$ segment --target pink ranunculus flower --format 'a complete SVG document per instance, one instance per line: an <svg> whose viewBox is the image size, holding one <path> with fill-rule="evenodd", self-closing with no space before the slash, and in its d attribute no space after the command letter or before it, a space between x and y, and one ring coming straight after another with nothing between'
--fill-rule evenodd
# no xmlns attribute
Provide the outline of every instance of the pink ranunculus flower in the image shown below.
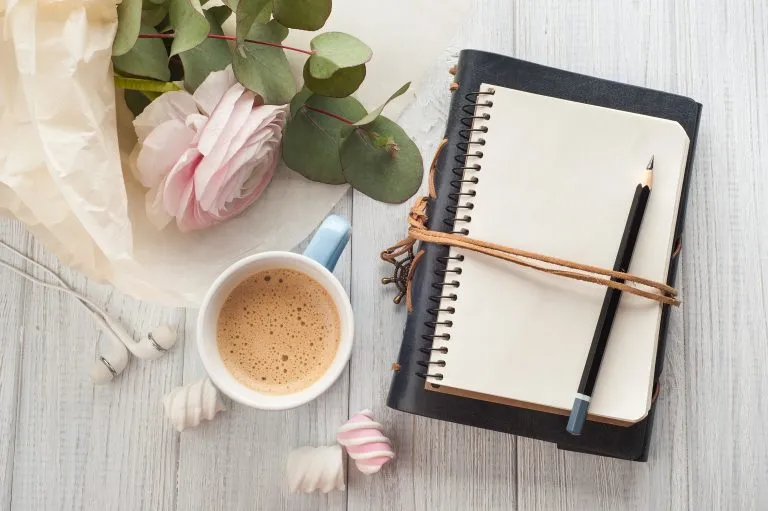
<svg viewBox="0 0 768 511"><path fill-rule="evenodd" d="M146 209L148 217L160 230L174 218L180 230L187 231L207 228L240 213L257 200L270 182L280 157L280 145L288 110L287 106L263 105L262 99L236 81L230 66L224 70L211 73L193 94L183 91L165 93L151 103L133 122L139 142L134 152L135 168L139 181L149 189L146 196Z"/></svg>

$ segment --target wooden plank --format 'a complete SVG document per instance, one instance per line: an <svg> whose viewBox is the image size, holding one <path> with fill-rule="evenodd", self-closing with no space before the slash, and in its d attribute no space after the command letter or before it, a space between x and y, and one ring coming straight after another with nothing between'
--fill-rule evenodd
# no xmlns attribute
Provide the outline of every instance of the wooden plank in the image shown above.
<svg viewBox="0 0 768 511"><path fill-rule="evenodd" d="M293 495L289 493L285 480L285 464L290 450L303 445L329 445L335 442L335 432L347 415L349 386L347 370L335 385L317 400L296 409L282 412L259 411L228 402L229 410L219 415L215 420L177 435L181 437L178 477L178 509L209 509L246 510L259 509L301 511L346 509L346 494L336 491L327 494ZM195 316L191 312L186 323L187 342L185 350L184 383L194 382L206 375L194 344ZM351 277L351 247L345 250L334 272L348 291ZM351 219L352 197L349 192L333 211Z"/></svg>
<svg viewBox="0 0 768 511"><path fill-rule="evenodd" d="M97 339L106 339L84 308L68 296L30 285L22 302L25 315L18 421L15 445L12 509L170 509L174 507L176 438L164 431L160 399L164 391L181 380L181 349L154 362L132 360L127 370L111 384L95 388L87 374L97 351ZM79 290L105 306L109 313L139 335L162 323L180 323L184 312L138 303L117 294L110 288L93 284L61 265L33 240L29 254L60 273Z"/></svg>
<svg viewBox="0 0 768 511"><path fill-rule="evenodd" d="M688 40L687 64L681 78L704 105L683 256L686 298L685 320L688 397L687 410L690 494L690 509L768 509L768 445L763 427L768 419L768 378L764 362L768 357L768 327L766 323L766 279L768 219L764 205L768 199L768 86L768 55L765 48L768 37L768 6L765 1L725 4L715 1L686 1L677 3L681 40Z"/></svg>
<svg viewBox="0 0 768 511"><path fill-rule="evenodd" d="M352 298L358 321L356 327L356 349L352 358L350 404L352 413L364 408L372 408L393 439L397 455L395 462L380 474L368 477L350 468L349 477L349 510L381 509L382 502L386 502L388 508L409 510L422 509L515 509L516 489L515 479L516 463L515 437L412 416L385 408L385 402L391 378L391 363L397 359L406 312L392 303L393 291L378 285L380 277L391 272L391 267L379 259L380 251L403 237L406 229L406 217L410 204L389 207L356 193L354 207L355 235L353 239L354 275ZM450 96L448 89L451 79L446 70L456 61L459 48L470 47L506 53L513 52L510 30L514 20L514 4L503 0L476 2L471 16L418 92L416 101L399 120L420 147L427 165L444 131Z"/></svg>
<svg viewBox="0 0 768 511"><path fill-rule="evenodd" d="M565 509L579 510L588 509L635 510L639 509L675 511L688 508L687 477L687 446L685 440L686 428L683 314L673 314L669 327L665 368L661 380L661 392L658 399L651 451L647 464L605 459L587 455L558 451L556 446L529 439L519 439L518 446L520 470L518 484L520 509L544 510Z"/></svg>
<svg viewBox="0 0 768 511"><path fill-rule="evenodd" d="M27 282L7 269L0 269L0 345L0 509L10 509L12 492L14 457L14 444L16 436L16 426L21 360L22 334L24 330L24 318L23 309L20 305L27 290ZM0 222L0 239L15 248L24 252L28 241L28 235L17 222L3 219ZM24 268L25 264L21 258L12 254L4 248L0 247L0 259L10 263L19 268Z"/></svg>
<svg viewBox="0 0 768 511"><path fill-rule="evenodd" d="M553 445L522 438L518 445L519 485L519 509L684 509L687 504L687 461L685 407L685 377L682 317L678 310L672 316L667 345L665 371L662 379L663 393L659 399L649 463L641 464L558 451ZM678 59L675 51L675 15L673 3L658 1L627 3L583 2L566 4L552 0L544 2L520 3L516 29L518 57L578 72L629 83L681 93L688 92L675 81Z"/></svg>
<svg viewBox="0 0 768 511"><path fill-rule="evenodd" d="M85 468L85 495L89 496L86 508L103 509L143 509L148 510L171 509L175 507L176 474L179 445L177 437L169 431L162 407L163 395L182 382L184 346L192 340L182 337L186 317L195 313L181 309L161 307L145 302L108 294L105 303L109 312L131 327L138 337L163 324L173 325L180 331L178 343L168 354L155 361L132 360L122 377L108 387L94 387L92 411L93 419L88 448L88 461Z"/></svg>

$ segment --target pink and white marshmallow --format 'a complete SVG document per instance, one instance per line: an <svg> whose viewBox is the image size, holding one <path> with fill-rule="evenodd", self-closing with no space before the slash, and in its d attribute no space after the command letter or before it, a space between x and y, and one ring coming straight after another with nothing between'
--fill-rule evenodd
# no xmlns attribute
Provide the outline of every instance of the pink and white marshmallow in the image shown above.
<svg viewBox="0 0 768 511"><path fill-rule="evenodd" d="M354 460L357 467L360 471L368 475L376 473L387 463L394 458L394 453L390 439L384 435L382 425L374 420L373 412L366 409L353 416L337 431L337 442L345 447L350 457Z"/></svg>

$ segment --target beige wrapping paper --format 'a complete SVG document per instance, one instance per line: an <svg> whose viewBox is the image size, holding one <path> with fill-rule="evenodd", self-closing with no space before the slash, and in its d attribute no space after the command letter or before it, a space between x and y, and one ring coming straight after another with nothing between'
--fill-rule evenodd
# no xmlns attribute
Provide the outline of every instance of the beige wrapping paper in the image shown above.
<svg viewBox="0 0 768 511"><path fill-rule="evenodd" d="M157 232L144 213L144 190L127 167L129 154L135 141L130 115L121 99L116 104L111 69L111 45L116 27L115 4L108 0L0 0L0 212L17 218L62 261L97 281L107 282L133 297L170 305L197 306L209 285L224 268L243 256L263 250L290 250L311 232L346 191L346 186L332 186L311 182L282 166L262 198L241 216L205 232L181 233L173 226ZM445 46L471 3L457 0L390 0L335 0L333 16L325 30L343 30L359 36L375 50L368 79L359 97L370 109L405 82L418 79ZM401 100L386 112L395 118L406 102ZM292 42L308 46L307 34L296 33ZM298 67L304 62L295 59L292 64Z"/></svg>

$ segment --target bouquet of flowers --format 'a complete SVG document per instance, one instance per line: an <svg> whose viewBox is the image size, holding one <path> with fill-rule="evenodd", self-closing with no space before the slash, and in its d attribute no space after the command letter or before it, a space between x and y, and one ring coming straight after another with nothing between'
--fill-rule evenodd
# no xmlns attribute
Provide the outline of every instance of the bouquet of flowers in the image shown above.
<svg viewBox="0 0 768 511"><path fill-rule="evenodd" d="M134 297L175 306L199 304L207 288L220 272L242 256L265 250L290 250L310 233L347 190L346 182L378 200L400 202L416 191L422 172L419 153L403 131L373 108L407 80L419 78L434 63L442 79L454 52L445 46L472 4L463 0L336 0L329 19L330 0L243 0L242 4L183 0L95 0L20 0L0 5L0 113L0 213L19 220L61 263ZM371 113L349 95L366 73L368 80L353 94L371 108ZM359 30L369 45L341 32ZM387 108L396 116L404 104L400 100Z"/></svg>
<svg viewBox="0 0 768 511"><path fill-rule="evenodd" d="M281 155L289 168L316 182L348 185L379 201L400 204L416 193L422 181L423 163L418 148L398 124L380 114L389 101L405 93L410 84L406 84L370 113L352 95L366 78L366 66L374 52L358 38L342 32L323 32L312 38L309 49L283 45L290 30L320 31L331 13L331 0L226 0L223 5L203 6L199 0L123 0L118 9L118 25L112 50L116 85L126 91L126 101L137 116L134 122L138 140L133 159L137 178L148 190L146 196L147 215L159 229L174 220L181 231L204 229L238 214L258 199L269 183ZM285 52L306 54L302 88L298 89ZM235 35L227 36L221 26L235 14Z"/></svg>

